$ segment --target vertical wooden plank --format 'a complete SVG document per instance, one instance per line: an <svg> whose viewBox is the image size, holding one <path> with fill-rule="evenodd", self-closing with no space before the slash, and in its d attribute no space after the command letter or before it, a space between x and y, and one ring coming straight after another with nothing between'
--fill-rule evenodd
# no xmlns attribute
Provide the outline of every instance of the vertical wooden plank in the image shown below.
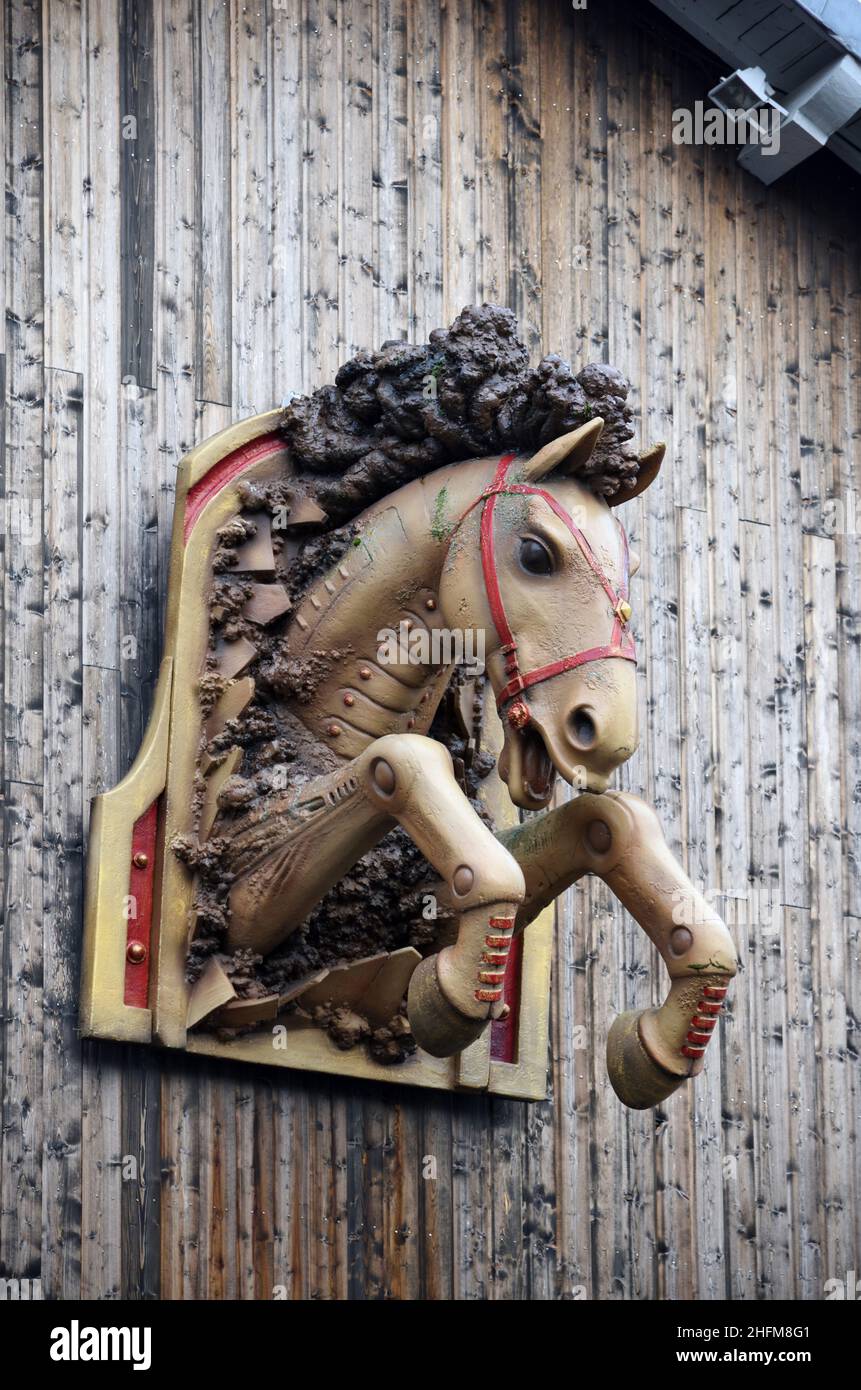
<svg viewBox="0 0 861 1390"><path fill-rule="evenodd" d="M74 373L51 370L45 373L45 518L47 575L46 602L51 621L46 625L44 658L46 740L44 760L44 816L43 989L44 1029L42 1095L46 1169L42 1203L43 1245L43 1297L65 1299L79 1296L81 1267L81 1059L77 1028L80 926L83 908L82 731L80 624L80 483L82 472L82 378Z"/></svg>
<svg viewBox="0 0 861 1390"><path fill-rule="evenodd" d="M44 744L43 679L44 591L43 550L43 233L41 9L37 4L16 0L5 7L5 58L7 118L6 173L6 384L4 612L4 708L6 831L2 1022L3 1030L2 1169L0 1176L0 1268L12 1278L40 1278L43 1132L42 1061L43 748Z"/></svg>
<svg viewBox="0 0 861 1390"><path fill-rule="evenodd" d="M418 188L435 199L439 196L442 206L443 251L441 264L438 254L420 276L417 267L414 272L417 283L425 283L427 293L437 277L443 317L446 324L466 305L487 298L495 302L502 302L481 280L489 229L482 214L479 172L481 157L490 158L489 136L480 130L481 102L491 78L486 70L487 57L474 0L454 0L441 11L439 90L433 91L433 72L425 67L421 107L414 107L414 122L421 116L421 147L417 129L413 137L422 152L420 164L417 155ZM437 158L441 161L441 186L437 195ZM415 226L418 231L421 207L417 205ZM430 107L430 96L440 98Z"/></svg>
<svg viewBox="0 0 861 1390"><path fill-rule="evenodd" d="M587 310L582 356L584 361L608 361L610 298L609 263L608 181L609 177L608 144L610 136L608 76L608 32L605 18L578 12L573 15L578 45L578 61L572 110L583 178L577 178L577 239L574 253L579 267L585 261L587 289L580 301Z"/></svg>
<svg viewBox="0 0 861 1390"><path fill-rule="evenodd" d="M255 1139L258 1082L252 1074L246 1074L238 1080L233 1113L233 1142L237 1156L236 1183L231 1199L236 1211L236 1287L234 1296L240 1299L254 1299L257 1285L256 1250L257 1200L257 1157ZM196 1165L205 1166L207 1135L199 1134L200 1149L196 1156ZM260 1284L271 1290L271 1273L261 1261ZM205 1282L206 1272L199 1267L199 1278Z"/></svg>
<svg viewBox="0 0 861 1390"><path fill-rule="evenodd" d="M339 264L338 122L340 118L338 13L321 0L307 0L303 33L304 110L303 257L303 299L305 307L302 350L307 359L307 383L312 389L331 378L339 363Z"/></svg>
<svg viewBox="0 0 861 1390"><path fill-rule="evenodd" d="M85 97L87 92L85 43L86 27L80 4L61 4L51 1L44 6L44 112L46 133L44 182L45 192L45 287L45 365L70 371L82 372L86 348L84 200L83 196L86 143Z"/></svg>
<svg viewBox="0 0 861 1390"><path fill-rule="evenodd" d="M0 51L3 55L4 80L6 76L9 53L7 46L7 12L5 2L0 8ZM0 149L3 153L4 166L7 154L7 122L8 98L4 97L0 105ZM7 253L0 257L0 302L7 305ZM0 327L0 356L5 362L6 342L6 328L5 319Z"/></svg>
<svg viewBox="0 0 861 1390"><path fill-rule="evenodd" d="M768 221L769 238L763 250L768 270L768 313L766 343L769 413L773 425L769 441L773 472L771 487L775 551L780 558L781 580L777 590L777 624L781 637L776 654L780 773L779 778L782 901L789 906L805 907L809 900L807 857L793 827L807 822L807 780L798 751L805 743L804 683L802 679L804 632L801 542L801 523L798 324L799 314L796 268L796 217L791 205L777 208Z"/></svg>
<svg viewBox="0 0 861 1390"><path fill-rule="evenodd" d="M682 828L686 849L686 869L693 883L704 888L717 883L712 718L711 608L709 578L709 522L704 510L678 508L678 540L680 555L680 630L685 634L681 678L682 690L681 757ZM724 1185L735 1182L735 1164L732 1156L723 1154L721 1119L722 1070L720 1050L713 1046L703 1073L695 1081L692 1109L694 1142L688 1178L695 1225L694 1286L700 1299L722 1299L725 1295L727 1233L723 1217Z"/></svg>
<svg viewBox="0 0 861 1390"><path fill-rule="evenodd" d="M706 165L706 206L712 229L706 252L706 336L711 346L707 374L709 414L707 429L707 475L711 563L712 701L718 879L716 885L722 911L748 892L748 829L746 815L745 747L737 724L736 704L744 677L738 517L737 360L734 348L739 322L736 271L736 172L726 151L712 150ZM736 1238L727 1244L726 1297L754 1297L756 1284L755 1201L751 1132L752 1065L746 1041L751 1029L745 976L733 989L727 1013L732 1022L721 1034L727 1088L723 1101L725 1158L732 1159L732 1178L724 1187L727 1218ZM743 942L737 942L743 970L746 965Z"/></svg>
<svg viewBox="0 0 861 1390"><path fill-rule="evenodd" d="M764 522L770 515L770 489L771 475L768 442L766 338L766 303L768 272L761 250L770 198L766 189L759 193L751 189L749 180L743 179L737 184L736 237L738 301L737 339L740 350L740 367L736 379L736 405L738 425L739 472L739 516L745 520Z"/></svg>
<svg viewBox="0 0 861 1390"><path fill-rule="evenodd" d="M409 247L410 230L408 172L409 134L407 64L407 6L404 0L374 0L372 41L373 81L374 166L372 171L373 193L373 261L372 266L374 343L378 344L391 338L407 336L409 305Z"/></svg>
<svg viewBox="0 0 861 1390"><path fill-rule="evenodd" d="M116 1299L122 1292L122 1209L121 1190L123 1159L121 1054L114 1045L88 1041L83 1043L81 1298L88 1299ZM120 693L120 675L115 669L83 664L83 766L85 807L89 807L92 797L113 787L119 779L118 740ZM88 817L85 813L84 840L86 856ZM83 492L85 509L88 486L85 481ZM87 562L85 526L84 567ZM86 477L87 460L85 450L84 468ZM90 462L99 457L95 450Z"/></svg>
<svg viewBox="0 0 861 1390"><path fill-rule="evenodd" d="M550 1100L529 1110L528 1134L536 1137L530 1147L538 1159L532 1212L526 1207L530 1230L527 1254L530 1298L566 1297L570 1290L569 1251L577 1218L571 1191L576 1182L577 1154L573 1084L575 1029L574 1013L572 913L566 914L562 904L557 911L552 982L549 1069ZM572 75L578 55L572 22L560 6L545 7L540 15L539 64L542 81L541 213L542 342L574 357L579 349L577 337L584 314L576 294L585 277L568 243L575 218L575 181L570 172L580 165L571 102Z"/></svg>
<svg viewBox="0 0 861 1390"><path fill-rule="evenodd" d="M348 1097L346 1123L347 1147L347 1240L348 1256L347 1279L347 1297L352 1301L376 1294L366 1294L369 1284L366 1274L367 1258L366 1225L368 1221L368 1208L367 1195L370 1178L367 1167L364 1121L363 1098Z"/></svg>
<svg viewBox="0 0 861 1390"><path fill-rule="evenodd" d="M491 1149L493 1140L492 1103L487 1097L462 1097L452 1112L452 1298L457 1301L487 1300L493 1295L490 1285L490 1259L495 1233L490 1223L493 1190Z"/></svg>
<svg viewBox="0 0 861 1390"><path fill-rule="evenodd" d="M384 1150L387 1102L378 1087L364 1089L361 1106L361 1121L357 1127L355 1113L350 1105L349 1117L362 1167L360 1220L351 1225L361 1258L351 1268L351 1295L373 1300L385 1299L388 1295L387 1269L384 1258L383 1230L385 1203L384 1191L386 1170ZM319 1209L316 1201L311 1209L317 1217L311 1231L320 1232ZM316 1253L316 1264L325 1272L324 1251ZM319 1287L322 1281L318 1271L317 1282L311 1287Z"/></svg>
<svg viewBox="0 0 861 1390"><path fill-rule="evenodd" d="M196 1299L207 1296L207 1272L199 1261L199 1243L201 1224L201 1170L210 1160L210 1150L218 1136L208 1132L201 1136L198 1121L199 1088L193 1081L181 1056L171 1058L164 1068L159 1111L161 1164L161 1275L160 1298L172 1300ZM227 1187L227 1210L236 1210L238 1192ZM236 1127L236 1108L232 1106L226 1128ZM206 1159L201 1160L201 1137L206 1147ZM236 1297L235 1286L224 1296Z"/></svg>
<svg viewBox="0 0 861 1390"><path fill-rule="evenodd" d="M596 1256L604 1205L593 1196L592 1177L600 1165L599 1096L606 1095L602 1063L607 1021L596 1015L592 1005L592 980L607 977L605 936L589 880L584 880L557 905L551 1026L554 1062L553 1080L558 1184L557 1215L557 1290L562 1299L601 1297ZM573 134L574 207L572 261L578 366L592 360L606 360L609 316L608 265L607 52L604 20L590 12L571 13L564 18L573 46L571 67L564 72L557 104L560 125L570 120ZM548 165L549 136L545 146L542 184L549 207L543 223L552 241L554 190L560 179ZM545 315L557 297L549 290L548 261L545 257ZM545 88L543 112L555 121L552 95Z"/></svg>
<svg viewBox="0 0 861 1390"><path fill-rule="evenodd" d="M405 7L404 81L406 94L407 240L404 249L408 284L406 333L416 341L426 341L429 332L446 321L443 300L443 263L445 239L445 212L443 202L443 149L455 150L444 142L453 113L443 93L443 74L450 71L441 30L451 19L453 7L419 6L410 4ZM453 1214L453 1163L451 1105L448 1097L430 1093L422 1097L418 1114L418 1147L415 1160L420 1166L417 1197L417 1246L421 1296L426 1299L451 1299L454 1279ZM446 179L453 176L447 163ZM469 197L465 185L461 197Z"/></svg>
<svg viewBox="0 0 861 1390"><path fill-rule="evenodd" d="M542 7L540 19L538 67L541 75L541 121L540 199L542 307L542 341L545 351L550 347L569 357L576 369L580 366L578 335L583 333L588 314L581 294L588 282L588 249L577 237L578 213L583 214L576 195L583 178L583 154L578 141L572 103L580 88L578 64L583 68L583 47L575 43L576 24L560 5Z"/></svg>
<svg viewBox="0 0 861 1390"><path fill-rule="evenodd" d="M831 449L831 303L828 231L822 226L818 208L806 201L799 205L797 251L798 321L798 400L800 435L800 476L804 528L822 535L825 530L827 499L833 495L834 467Z"/></svg>
<svg viewBox="0 0 861 1390"><path fill-rule="evenodd" d="M861 502L857 451L853 446L861 424L861 372L858 365L861 334L861 250L856 226L832 239L832 271L831 359L832 369L831 447L834 460L836 571L838 610L837 620L842 842L843 877L842 894L846 960L847 1052L857 1059L861 1048L861 972L851 967L858 960L861 941L861 884L857 870L861 846L861 643L859 639L859 603L861 599ZM846 1066L853 1189L846 1200L850 1215L854 1212L855 1250L861 1246L861 1137L858 1132L858 1118L861 1113L861 1080L857 1065Z"/></svg>
<svg viewBox="0 0 861 1390"><path fill-rule="evenodd" d="M347 1299L349 1261L348 1220L348 1202L349 1196L347 1159L348 1109L347 1086L332 1086L332 1113L331 1146L328 1158L328 1220L327 1237L332 1253L331 1299L341 1301Z"/></svg>
<svg viewBox="0 0 861 1390"><path fill-rule="evenodd" d="M755 1027L749 1039L756 1085L753 1109L753 1156L756 1186L757 1284L760 1297L791 1297L791 1243L788 1182L789 1152L786 1123L785 978L786 963L782 945L782 910L780 900L780 858L778 841L777 740L775 685L774 579L775 570L771 527L765 522L740 522L743 623L746 645L745 730L747 749L747 797L750 831L750 879L748 896L735 920L738 941L750 964L750 989ZM759 438L752 441L753 452L767 454L767 425L761 412Z"/></svg>
<svg viewBox="0 0 861 1390"><path fill-rule="evenodd" d="M670 480L676 505L706 510L706 382L703 346L705 339L705 294L704 277L705 255L704 164L708 151L699 145L677 148L673 164L672 211L674 230L673 298L674 302L673 346L673 430ZM663 142L671 139L671 111L680 108L691 109L699 93L689 68L678 61L673 63L673 89L671 102L654 115Z"/></svg>
<svg viewBox="0 0 861 1390"><path fill-rule="evenodd" d="M820 1233L819 1216L820 1185L817 1098L816 1002L813 979L810 913L805 909L786 907L783 916L783 937L787 944L788 971L786 975L787 1059L786 1097L790 1159L788 1164L792 1245L792 1278L793 1298L820 1299L827 1274Z"/></svg>
<svg viewBox="0 0 861 1390"><path fill-rule="evenodd" d="M43 293L43 231L41 22L40 7L25 0L16 0L7 7L6 55L8 118L6 233L8 246L6 319L7 337L6 371L7 411L5 500L7 529L5 691L6 768L9 779L41 786L41 750L43 746L42 685L43 572L42 563Z"/></svg>
<svg viewBox="0 0 861 1390"><path fill-rule="evenodd" d="M157 15L152 0L122 0L119 9L120 134L121 230L122 283L121 288L122 374L139 386L154 388L155 203L156 197L156 95L154 81L154 56L156 36L161 29L161 8Z"/></svg>
<svg viewBox="0 0 861 1390"><path fill-rule="evenodd" d="M117 668L119 640L119 597L116 586L119 573L118 480L121 469L119 429L121 379L126 372L122 323L135 312L125 299L131 282L121 259L124 218L129 229L131 189L126 177L132 160L147 159L148 127L139 128L141 144L132 138L135 126L117 121L129 72L121 68L117 9L105 0L89 0L86 13L87 159L85 184L87 261L86 352L84 391L83 555L82 564L82 644L84 664L105 669ZM91 742L85 738L85 758L98 756ZM138 390L140 378L128 384Z"/></svg>
<svg viewBox="0 0 861 1390"><path fill-rule="evenodd" d="M2 1171L0 1185L0 1270L10 1278L40 1278L42 1273L42 1168L44 1111L42 1103L42 908L43 904L42 819L42 785L12 781L7 784L5 815L6 823L2 1014L3 1024Z"/></svg>
<svg viewBox="0 0 861 1390"><path fill-rule="evenodd" d="M702 346L705 336L705 287L704 150L698 146L678 148L671 144L671 113L680 106L690 107L696 98L695 79L680 62L672 62L672 89L651 115L661 150L673 150L671 197L672 235L672 385L656 398L672 404L671 433L662 487L671 492L677 511L680 706L678 712L681 858L693 883L700 885L715 884L715 841L711 746L708 561L706 502L706 382ZM687 1111L684 1135L677 1136L683 1168L673 1189L689 1194L689 1258L678 1255L677 1263L692 1292L702 1298L722 1297L723 1242L719 1056L714 1055L685 1100ZM653 542L644 547L650 571ZM666 431L656 419L653 426L662 437Z"/></svg>
<svg viewBox="0 0 861 1390"><path fill-rule="evenodd" d="M835 547L833 539L807 535L804 542L807 727L807 754L809 785L809 842L813 949L812 962L813 989L818 1001L816 1037L818 1066L817 1099L819 1225L822 1237L826 1277L844 1277L854 1258L848 1204L852 1184L846 1074L847 1053L846 966L842 908L842 876L840 818L840 742L837 723L838 718Z"/></svg>
<svg viewBox="0 0 861 1390"><path fill-rule="evenodd" d="M195 423L195 356L197 316L194 299L197 246L196 230L194 122L196 74L191 0L156 0L153 18L154 31L151 76L155 97L155 120L153 133L154 195L153 233L156 265L153 335L157 372L156 420L158 577L160 611L164 613L176 467L193 442ZM200 1137L197 1120L198 1085L192 1073L178 1067L164 1070L159 1113L163 1168L160 1245L164 1297L199 1297L202 1282L198 1264Z"/></svg>
<svg viewBox="0 0 861 1390"><path fill-rule="evenodd" d="M650 794L672 851L684 859L681 813L681 668L687 633L680 626L679 544L672 480L661 476L642 500L641 546L645 559L636 605L643 642L641 658L646 670L648 732L640 758L647 763ZM640 363L637 375L642 403L642 441L645 446L669 436L671 464L676 455L674 417L674 230L671 212L674 183L674 151L664 117L671 101L671 88L664 73L650 66L651 53L641 51L640 61L644 71L635 117L640 133L642 184L640 221L641 295ZM667 1252L659 1267L661 1297L692 1298L696 1256L696 1236L688 1179L692 1157L694 1088L686 1087L664 1108L671 1120L656 1144L657 1228L658 1248ZM655 1002L662 1000L667 990L667 975L662 963L656 965Z"/></svg>
<svg viewBox="0 0 861 1390"><path fill-rule="evenodd" d="M159 625L157 403L156 392L128 383L120 388L120 431L122 470L119 482L119 571L118 575L120 700L118 765L124 773L134 760L148 721L161 653L161 633ZM160 1272L159 1196L161 1164L159 1110L161 1069L157 1059L147 1050L129 1047L124 1072L121 1145L124 1157L122 1174L123 1292L126 1298L144 1299L158 1296Z"/></svg>
<svg viewBox="0 0 861 1390"><path fill-rule="evenodd" d="M540 352L542 332L541 123L539 13L533 8L509 3L500 8L501 59L497 62L494 49L484 51L485 65L489 72L490 99L482 111L483 128L497 129L497 116L501 117L501 146L483 144L481 195L482 227L491 244L506 248L507 265L498 269L508 290L503 300L516 314L522 338L534 357ZM528 1112L520 1102L493 1100L493 1241L490 1270L493 1298L520 1299L526 1296L530 1266L541 1267L544 1252L540 1238L532 1239L532 1223L525 1205L527 1194L543 1187L552 1193L552 1179L543 1183L539 1160L547 1155L540 1145L528 1146ZM505 197L490 203L491 156L505 178ZM541 1210L538 1231L545 1224ZM499 85L498 108L495 86Z"/></svg>
<svg viewBox="0 0 861 1390"><path fill-rule="evenodd" d="M302 5L278 6L272 10L271 78L275 113L271 159L273 188L272 226L273 230L272 269L271 349L274 369L272 405L308 389L308 366L303 348L304 336L303 269L304 180L305 90L307 79L303 64L304 11Z"/></svg>
<svg viewBox="0 0 861 1390"><path fill-rule="evenodd" d="M387 1296L401 1302L415 1300L421 1296L419 1273L418 1187L421 1180L418 1154L420 1113L407 1093L391 1092L385 1151L386 1159L382 1238Z"/></svg>
<svg viewBox="0 0 861 1390"><path fill-rule="evenodd" d="M421 1108L418 1207L421 1295L425 1300L450 1301L452 1297L453 1272L452 1221L452 1194L453 1164L452 1160L450 1098L433 1093L424 1097Z"/></svg>
<svg viewBox="0 0 861 1390"><path fill-rule="evenodd" d="M339 314L338 342L339 362L354 354L360 346L367 347L368 332L374 325L373 263L375 162L380 154L374 143L375 125L374 95L369 75L374 37L372 0L352 0L351 4L340 9L338 30L339 58L337 70L340 114L337 131L338 153L338 279L337 298Z"/></svg>
<svg viewBox="0 0 861 1390"><path fill-rule="evenodd" d="M520 76L515 41L508 24L508 4L487 7L474 0L471 6L477 49L475 65L473 112L464 112L464 140L473 131L476 192L475 222L466 229L461 251L453 246L450 253L468 255L473 247L476 260L475 302L506 303L511 289L511 155L508 144L510 129L510 103L516 96ZM460 190L456 176L446 190L448 204L459 198ZM462 82L459 72L459 56L452 55L458 82ZM453 312L464 306L459 302Z"/></svg>
<svg viewBox="0 0 861 1390"><path fill-rule="evenodd" d="M196 1191L193 1196L198 1217L199 1244L196 1265L200 1295L212 1299L234 1299L239 1298L237 1268L239 1205L237 1200L238 1166L236 1135L237 1094L234 1069L209 1064L200 1079L199 1141L204 1158L200 1162L195 1154L191 1161L200 1173L199 1206Z"/></svg>
<svg viewBox="0 0 861 1390"><path fill-rule="evenodd" d="M152 264L152 246L146 234L146 154L151 122L151 95L135 85L142 79L130 56L124 70L128 81L123 89L119 25L131 22L131 13L99 0L90 0L85 9L85 79L86 161L84 182L86 262L86 300L83 315L85 345L82 474L81 620L83 724L84 837L86 841L91 796L113 786L119 777L120 679L120 555L119 494L120 456L119 403L123 370L123 317L128 314L126 367L151 379L146 330L132 327L133 306L128 299L131 285L145 286ZM86 1043L83 1050L82 1188L82 1297L117 1297L122 1289L122 1155L126 1152L122 1130L122 1081L116 1050ZM134 266L135 246L150 262ZM121 204L126 193L129 200L124 231ZM134 120L144 125L140 144ZM130 106L124 107L123 90L128 94Z"/></svg>
<svg viewBox="0 0 861 1390"><path fill-rule="evenodd" d="M445 222L442 191L444 158L448 177L455 146L445 145L450 98L442 95L443 70L452 70L446 60L441 25L447 25L454 11L453 6L418 6L409 4L406 12L407 122L409 138L408 155L408 267L409 279L408 312L409 335L426 342L429 332L443 323L443 301ZM466 182L461 197L465 197L469 186Z"/></svg>
<svg viewBox="0 0 861 1390"><path fill-rule="evenodd" d="M637 410L641 397L643 265L641 251L641 216L643 189L640 162L639 52L636 33L622 27L607 44L607 195L608 359L632 381L631 403ZM605 1161L593 1164L592 1178L600 1201L604 1238L596 1248L599 1258L598 1282L593 1297L658 1297L661 1264L638 1260L636 1253L646 1245L663 1253L661 1225L664 1217L656 1193L655 1116L626 1112L610 1090L602 1047L596 1047L593 1065L601 1080L602 1108L598 1111L602 1150L615 1149L618 1156L615 1166ZM605 926L601 970L593 979L594 1038L603 1037L611 1019L625 1009L648 1007L661 983L657 954L605 885L592 889L592 902ZM619 784L637 791L646 768L642 751L623 771ZM635 548L642 530L642 504L637 503L621 517ZM640 663L639 700L644 698L645 673ZM634 631L641 642L646 625L638 618ZM625 1205L620 1192L634 1191L637 1199ZM624 295L614 287L625 285Z"/></svg>
<svg viewBox="0 0 861 1390"><path fill-rule="evenodd" d="M540 79L539 12L537 7L520 5L516 0L506 0L504 62L500 76L504 96L505 130L502 157L508 168L507 208L509 247L507 295L505 301L518 317L521 336L533 356L542 352L541 212L542 108Z"/></svg>
<svg viewBox="0 0 861 1390"><path fill-rule="evenodd" d="M193 8L196 113L194 139L196 195L197 269L195 292L195 396L200 400L227 405L231 402L231 315L232 281L231 234L233 223L230 171L230 106L226 96L230 86L230 8L219 0L204 0ZM291 138L299 138L294 128Z"/></svg>

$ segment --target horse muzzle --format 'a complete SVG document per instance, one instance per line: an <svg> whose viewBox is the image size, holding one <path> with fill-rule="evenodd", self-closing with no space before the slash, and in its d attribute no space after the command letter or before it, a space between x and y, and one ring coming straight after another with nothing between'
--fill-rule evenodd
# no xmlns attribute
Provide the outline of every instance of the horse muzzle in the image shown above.
<svg viewBox="0 0 861 1390"><path fill-rule="evenodd" d="M603 659L555 677L529 691L526 720L515 708L513 718L510 705L504 712L505 742L498 769L513 801L524 809L540 810L551 801L557 774L578 790L604 792L615 769L630 758L638 746L636 676L633 664Z"/></svg>

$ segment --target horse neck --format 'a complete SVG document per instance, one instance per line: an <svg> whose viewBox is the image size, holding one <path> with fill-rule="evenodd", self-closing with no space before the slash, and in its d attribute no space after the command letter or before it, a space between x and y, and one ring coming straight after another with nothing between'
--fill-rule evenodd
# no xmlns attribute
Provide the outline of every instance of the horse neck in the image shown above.
<svg viewBox="0 0 861 1390"><path fill-rule="evenodd" d="M493 477L495 460L476 460L445 468L409 484L374 505L358 518L356 542L305 594L294 611L287 632L287 653L292 669L307 670L314 690L310 699L298 695L292 707L302 722L328 741L328 729L340 729L332 738L333 751L355 757L357 744L400 728L426 733L451 672L444 659L425 661L423 653L444 658L448 648L432 635L445 624L438 600L440 575L445 561L452 527ZM404 661L381 658L381 631L407 636L412 655ZM362 739L351 731L359 723Z"/></svg>
<svg viewBox="0 0 861 1390"><path fill-rule="evenodd" d="M397 627L400 621L421 616L414 612L417 594L435 602L452 527L493 477L495 460L476 460L449 466L410 483L368 508L356 521L357 534L354 544L308 589L294 612L289 635L296 650L317 645L324 634L367 649L369 640L376 648L376 635L382 627ZM427 606L425 613L437 611Z"/></svg>

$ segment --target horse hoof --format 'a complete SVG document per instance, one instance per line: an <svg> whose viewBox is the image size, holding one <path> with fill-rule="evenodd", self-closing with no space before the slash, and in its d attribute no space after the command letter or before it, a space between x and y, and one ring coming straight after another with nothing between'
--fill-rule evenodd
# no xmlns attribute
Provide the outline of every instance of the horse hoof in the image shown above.
<svg viewBox="0 0 861 1390"><path fill-rule="evenodd" d="M412 1034L421 1049L436 1057L448 1057L459 1053L479 1037L490 1022L489 1018L476 1019L465 1016L451 1004L442 991L437 974L435 955L421 961L413 973L408 991L407 1012Z"/></svg>
<svg viewBox="0 0 861 1390"><path fill-rule="evenodd" d="M645 1049L639 1034L639 1020L643 1011L629 1011L618 1016L612 1025L607 1038L607 1065L609 1077L615 1093L622 1103L633 1109L645 1109L657 1105L675 1091L688 1078L671 1074L654 1062Z"/></svg>

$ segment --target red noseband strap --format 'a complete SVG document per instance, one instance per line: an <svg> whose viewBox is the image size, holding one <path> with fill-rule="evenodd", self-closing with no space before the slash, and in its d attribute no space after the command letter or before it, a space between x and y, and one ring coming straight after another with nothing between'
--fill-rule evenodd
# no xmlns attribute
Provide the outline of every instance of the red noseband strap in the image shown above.
<svg viewBox="0 0 861 1390"><path fill-rule="evenodd" d="M481 505L480 542L483 576L492 617L505 661L505 672L509 679L496 698L499 709L531 687L556 675L592 661L613 658L636 661L633 639L627 629L628 615L629 560L627 537L617 518L622 541L623 565L622 588L619 594L615 591L581 530L575 524L572 518L550 493L542 489L521 484L506 484L506 474L516 455L508 454L501 459L490 487L473 502L457 523L458 527L476 505ZM496 567L493 524L496 501L499 495L519 494L540 496L570 530L595 576L607 594L614 620L609 644L581 651L524 674L520 672L517 653L517 643L506 616ZM509 721L517 728L526 726L531 716L524 699L517 699L508 712Z"/></svg>

